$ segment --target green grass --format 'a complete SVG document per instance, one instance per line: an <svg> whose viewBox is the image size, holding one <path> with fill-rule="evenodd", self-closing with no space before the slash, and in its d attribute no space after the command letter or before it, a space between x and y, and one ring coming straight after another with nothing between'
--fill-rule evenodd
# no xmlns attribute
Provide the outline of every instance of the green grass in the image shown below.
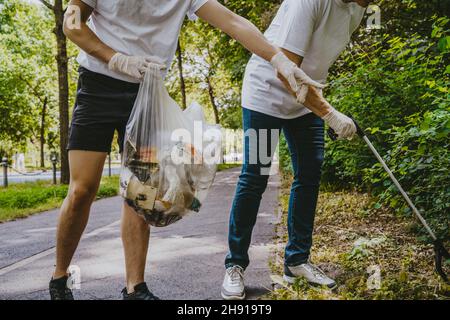
<svg viewBox="0 0 450 320"><path fill-rule="evenodd" d="M26 217L33 214L60 207L67 194L68 186L64 185L54 185L49 181L39 181L20 184L11 185L7 188L0 188L0 223ZM115 196L118 194L119 178L118 176L102 178L101 184L97 195L97 199Z"/></svg>
<svg viewBox="0 0 450 320"><path fill-rule="evenodd" d="M222 171L238 167L240 167L243 165L241 164L233 163L231 164L219 164L218 167L218 171Z"/></svg>
<svg viewBox="0 0 450 320"><path fill-rule="evenodd" d="M311 260L337 281L339 287L335 290L310 286L304 281L300 280L293 286L278 285L276 290L272 291L267 298L284 300L307 299L371 300L376 299L450 299L450 286L442 281L434 272L433 249L431 245L420 241L417 235L417 223L410 217L405 217L385 208L378 208L374 206L375 201L370 195L348 190L340 191L323 188L318 203ZM284 178L280 198L280 204L283 215L282 221L277 227L277 248L270 262L273 274L281 276L283 272L283 251L287 238L286 219L287 215L290 180ZM369 276L367 267L378 266L381 273L381 287L377 289L369 289L367 283Z"/></svg>

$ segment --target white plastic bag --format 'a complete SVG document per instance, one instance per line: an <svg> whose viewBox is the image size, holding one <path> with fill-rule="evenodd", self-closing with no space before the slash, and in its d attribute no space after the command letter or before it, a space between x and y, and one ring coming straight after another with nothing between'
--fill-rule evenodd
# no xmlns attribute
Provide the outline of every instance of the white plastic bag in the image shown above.
<svg viewBox="0 0 450 320"><path fill-rule="evenodd" d="M221 154L221 135L219 126L206 124L202 108L196 102L183 111L169 95L164 85L159 68L155 65L151 65L146 74L140 89L127 126L120 182L121 194L129 205L151 225L161 227L169 225L179 220L189 212L198 212L214 179Z"/></svg>

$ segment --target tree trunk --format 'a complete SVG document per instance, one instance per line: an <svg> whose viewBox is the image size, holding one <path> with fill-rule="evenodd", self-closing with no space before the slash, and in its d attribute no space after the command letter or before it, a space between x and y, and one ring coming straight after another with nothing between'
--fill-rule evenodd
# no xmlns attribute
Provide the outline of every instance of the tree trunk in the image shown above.
<svg viewBox="0 0 450 320"><path fill-rule="evenodd" d="M219 112L215 97L214 90L214 89L211 82L211 77L214 73L213 68L216 68L216 65L215 60L211 52L209 45L208 44L207 48L207 52L209 60L209 65L206 77L206 81L208 86L208 91L210 100L213 110L216 124L220 124L220 119Z"/></svg>
<svg viewBox="0 0 450 320"><path fill-rule="evenodd" d="M187 109L186 94L186 89L184 77L183 73L183 69L182 50L180 40L178 40L177 51L177 57L179 73L180 81L180 86L182 97L182 105L183 109Z"/></svg>
<svg viewBox="0 0 450 320"><path fill-rule="evenodd" d="M215 120L216 124L220 124L220 119L219 114L218 107L215 100L214 89L211 82L209 75L206 79L208 87L208 91L211 104L214 112Z"/></svg>
<svg viewBox="0 0 450 320"><path fill-rule="evenodd" d="M40 136L40 164L41 168L45 168L45 154L44 150L45 146L45 129L46 125L45 121L47 109L47 104L48 100L46 96L43 104L41 117Z"/></svg>
<svg viewBox="0 0 450 320"><path fill-rule="evenodd" d="M68 67L67 44L66 37L63 32L64 10L62 0L55 0L53 8L55 19L55 32L57 44L57 54L56 58L58 71L59 93L59 99L60 145L61 184L68 184L70 179L68 159L68 154L66 148L68 144L69 126L69 96L68 73Z"/></svg>

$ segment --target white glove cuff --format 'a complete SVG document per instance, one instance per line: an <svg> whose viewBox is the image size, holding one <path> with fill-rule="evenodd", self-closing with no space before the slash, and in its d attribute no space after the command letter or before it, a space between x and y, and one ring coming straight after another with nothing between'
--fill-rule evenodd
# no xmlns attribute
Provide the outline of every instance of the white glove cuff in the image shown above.
<svg viewBox="0 0 450 320"><path fill-rule="evenodd" d="M336 111L333 107L332 109L329 113L322 117L323 120L328 123L334 119L335 117L335 113Z"/></svg>
<svg viewBox="0 0 450 320"><path fill-rule="evenodd" d="M273 56L270 62L275 69L279 71L281 69L282 69L285 64L291 64L296 65L281 51L279 52Z"/></svg>
<svg viewBox="0 0 450 320"><path fill-rule="evenodd" d="M304 104L306 100L307 96L309 92L309 85L301 85L299 92L297 96L297 102L301 104Z"/></svg>
<svg viewBox="0 0 450 320"><path fill-rule="evenodd" d="M109 70L115 70L117 69L117 65L119 57L123 54L120 53L115 53L111 58L108 64L108 65Z"/></svg>

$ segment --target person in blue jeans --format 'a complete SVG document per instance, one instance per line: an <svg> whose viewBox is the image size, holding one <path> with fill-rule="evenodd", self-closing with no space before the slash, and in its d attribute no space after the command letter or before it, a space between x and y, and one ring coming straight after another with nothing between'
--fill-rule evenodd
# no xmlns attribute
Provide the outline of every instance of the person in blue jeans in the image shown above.
<svg viewBox="0 0 450 320"><path fill-rule="evenodd" d="M356 127L352 120L332 107L322 96L321 90L313 87L307 88L304 99L285 88L286 80L265 61L254 55L248 63L243 84L242 102L243 110L243 125L245 134L244 163L237 187L230 215L229 234L229 252L225 260L226 271L221 290L222 297L227 300L245 299L244 271L249 264L248 251L262 196L268 183L270 162L278 143L279 133L284 132L290 151L294 174L289 203L288 221L288 231L289 239L285 249L284 279L291 284L299 277L303 277L312 284L334 287L337 283L309 261L324 152L324 125L326 124L335 131L340 139L351 139L356 134ZM350 37L360 24L370 0L284 0L276 16L265 34L266 38L277 46L312 79L320 83L326 83L329 69L350 41Z"/></svg>
<svg viewBox="0 0 450 320"><path fill-rule="evenodd" d="M294 179L291 190L289 205L288 225L289 241L286 247L285 255L287 264L295 265L307 262L312 241L312 230L319 189L322 162L324 157L324 121L319 117L311 113L305 116L293 119L284 119L278 118L244 108L243 113L244 129L269 130L269 134L259 134L255 146L266 145L268 150L273 150L271 141L272 131L276 134L282 131L286 138L292 159L294 174ZM245 141L245 159L241 175L238 184L231 212L229 238L230 252L226 259L226 265L231 266L236 264L245 269L249 263L248 249L250 245L252 230L255 224L261 198L267 186L269 175L265 174L269 171L271 163L260 163L250 164L249 155L253 146L250 141L251 137L246 136Z"/></svg>

